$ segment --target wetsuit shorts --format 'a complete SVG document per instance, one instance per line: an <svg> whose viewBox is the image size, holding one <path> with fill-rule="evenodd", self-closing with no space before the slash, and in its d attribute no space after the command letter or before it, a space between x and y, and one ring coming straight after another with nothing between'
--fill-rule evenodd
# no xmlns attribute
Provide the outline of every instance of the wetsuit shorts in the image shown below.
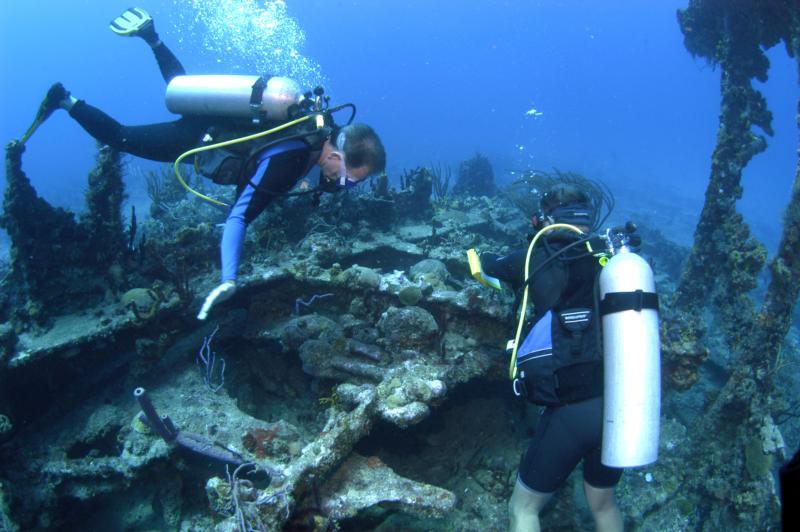
<svg viewBox="0 0 800 532"><path fill-rule="evenodd" d="M595 488L612 488L619 482L623 469L611 468L601 464L602 428L602 398L598 398L563 406L546 408L537 425L534 436L520 463L519 480L527 487L539 493L551 493L556 491L564 482L579 462L583 460L583 477L586 482Z"/></svg>

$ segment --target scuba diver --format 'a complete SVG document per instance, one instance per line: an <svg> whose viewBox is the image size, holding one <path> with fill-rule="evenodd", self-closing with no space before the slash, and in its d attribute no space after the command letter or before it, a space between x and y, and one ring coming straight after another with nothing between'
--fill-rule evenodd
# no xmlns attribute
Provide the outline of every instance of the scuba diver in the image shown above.
<svg viewBox="0 0 800 532"><path fill-rule="evenodd" d="M544 176L537 184L528 186L539 198L538 206L529 213L537 233L531 245L502 256L484 252L479 258L472 249L468 252L474 276L480 267L481 282L499 288L499 280L509 283L517 293L527 285L531 291L532 316L526 317L527 289L520 317L520 330L530 331L512 357L511 374L515 394L545 407L528 448L522 457L515 486L509 504L510 530L540 531L539 513L579 463L583 463L584 492L598 531L622 531L622 516L615 502L614 489L622 476L622 469L607 466L600 462L603 431L603 364L597 319L593 317L595 281L601 268L598 259L584 248L585 235L564 229L547 230L566 223L586 233L593 233L605 219L600 217L604 203L609 211L614 200L603 186L573 174L558 177Z"/></svg>
<svg viewBox="0 0 800 532"><path fill-rule="evenodd" d="M187 76L181 63L159 38L152 19L143 8L130 8L110 23L110 29L119 35L141 38L151 47L164 80L168 83L167 106L182 117L172 122L134 126L122 125L102 111L76 98L59 83L52 85L40 106L34 122L22 138L23 144L54 111L64 109L95 139L119 151L154 161L175 162L176 173L183 186L200 197L221 205L225 204L192 191L181 178L177 166L194 148L220 140L230 141L213 146L238 142L230 138L260 136L254 132L265 130L263 125L278 120L284 122L302 115L301 111L316 111L316 129L293 134L250 141L242 145L245 155L218 150L212 157L206 152L196 154L186 162L193 162L200 173L220 184L237 184L237 195L226 219L221 242L221 283L209 293L197 317L204 321L214 305L230 297L235 292L237 275L246 228L274 198L289 195L289 190L316 166L320 167L320 183L313 192L333 192L350 187L385 168L385 151L380 139L371 127L359 123L337 126L319 102L328 102L321 89L302 95L292 80L278 77L236 76ZM232 93L245 115L231 116L230 108ZM244 80L248 85L230 88L230 79L239 84ZM290 121L286 126L313 117L308 112L306 117ZM213 86L214 79L221 79L229 85ZM284 128L278 126L264 134Z"/></svg>

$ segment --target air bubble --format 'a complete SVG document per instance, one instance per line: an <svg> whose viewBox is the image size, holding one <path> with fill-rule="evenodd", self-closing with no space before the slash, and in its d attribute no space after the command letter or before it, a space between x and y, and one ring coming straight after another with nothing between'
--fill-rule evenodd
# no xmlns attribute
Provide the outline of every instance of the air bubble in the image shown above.
<svg viewBox="0 0 800 532"><path fill-rule="evenodd" d="M279 0L193 0L174 0L173 4L177 10L176 23L173 29L179 36L179 42L187 41L209 52L212 57L225 57L219 61L232 73L283 75L293 78L306 88L324 84L325 80L320 65L300 52L305 41L305 34L294 17L289 15L286 2Z"/></svg>

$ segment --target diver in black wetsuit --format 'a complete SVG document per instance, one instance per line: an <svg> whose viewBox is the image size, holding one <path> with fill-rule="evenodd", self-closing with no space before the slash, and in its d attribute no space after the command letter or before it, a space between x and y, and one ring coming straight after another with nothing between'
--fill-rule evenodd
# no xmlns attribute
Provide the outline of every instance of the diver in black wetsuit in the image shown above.
<svg viewBox="0 0 800 532"><path fill-rule="evenodd" d="M622 470L608 467L601 463L603 396L602 360L598 352L596 327L591 324L577 338L559 339L545 318L552 310L552 324L562 314L577 308L592 308L594 283L600 267L596 258L577 248L558 253L580 237L574 233L555 230L549 233L534 247L530 264L533 280L530 289L534 311L531 323L548 323L545 333L554 356L561 349L577 349L587 362L579 369L565 368L558 376L558 397L548 401L529 446L520 463L518 477L509 505L511 531L540 531L539 513L579 462L583 462L584 491L598 531L622 531L622 518L614 497L614 488L621 478ZM537 229L555 223L569 223L588 233L596 217L587 190L573 184L556 184L544 196L542 202L543 219ZM484 273L509 283L516 290L523 288L527 247L503 257L487 253L481 254L480 265ZM540 404L529 389L528 399Z"/></svg>
<svg viewBox="0 0 800 532"><path fill-rule="evenodd" d="M120 151L154 161L172 162L189 148L197 145L200 138L218 119L211 117L183 117L175 121L137 126L124 126L101 110L73 97L60 83L55 83L49 90L40 110L34 128L58 108L64 109L95 139ZM172 52L160 39L150 16L141 8L131 8L111 23L111 29L120 35L140 37L149 45L153 52L163 78L168 83L175 77L186 73L184 67ZM33 131L29 131L23 139L24 143Z"/></svg>
<svg viewBox="0 0 800 532"><path fill-rule="evenodd" d="M380 139L371 127L361 124L351 124L333 131L330 136L312 145L301 139L287 140L271 146L254 157L252 171L243 172L237 184L237 198L226 220L221 243L221 283L209 293L197 317L204 320L215 304L231 296L235 291L237 274L246 228L265 208L275 198L285 194L317 164L320 168L320 190L332 191L353 186L370 175L383 170L385 166L385 151ZM198 145L212 126L220 125L226 118L199 116L184 116L175 121L137 126L122 125L104 112L72 96L60 83L56 83L49 90L39 109L35 120L22 139L23 144L56 109L64 109L91 135L99 141L123 152L154 161L173 162L182 154ZM163 77L168 82L176 76L185 74L184 67L160 39L150 16L142 8L130 8L111 23L110 29L119 35L141 37L152 49Z"/></svg>

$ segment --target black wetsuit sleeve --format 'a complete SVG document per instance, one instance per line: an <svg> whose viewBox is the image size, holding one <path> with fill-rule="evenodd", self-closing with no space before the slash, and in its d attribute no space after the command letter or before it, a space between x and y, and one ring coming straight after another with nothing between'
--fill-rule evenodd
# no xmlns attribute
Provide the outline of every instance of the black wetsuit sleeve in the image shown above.
<svg viewBox="0 0 800 532"><path fill-rule="evenodd" d="M559 260L552 260L537 270L537 265L543 264L550 254L544 249L537 246L531 258L530 268L533 278L531 282L530 297L535 309L542 312L553 307L558 301L567 286L569 279L568 268ZM503 256L490 253L484 253L480 256L482 271L507 283L515 290L524 288L525 277L524 272L527 247Z"/></svg>
<svg viewBox="0 0 800 532"><path fill-rule="evenodd" d="M491 276L499 279L509 284L515 289L522 287L524 280L524 266L527 249L521 249L504 256L500 256L492 253L485 253L481 254L480 259L482 271Z"/></svg>

